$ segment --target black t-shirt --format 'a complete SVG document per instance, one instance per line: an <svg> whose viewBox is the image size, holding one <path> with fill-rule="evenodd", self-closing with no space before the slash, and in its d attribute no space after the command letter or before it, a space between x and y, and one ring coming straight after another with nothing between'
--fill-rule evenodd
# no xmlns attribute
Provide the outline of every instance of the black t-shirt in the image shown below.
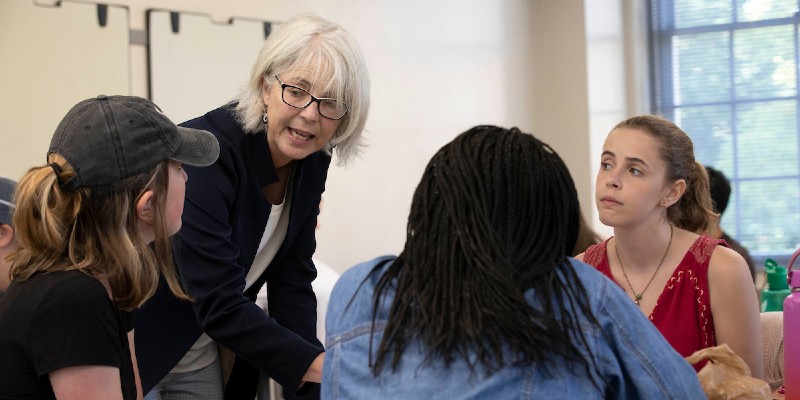
<svg viewBox="0 0 800 400"><path fill-rule="evenodd" d="M12 282L0 301L0 400L11 399L55 399L48 373L67 367L91 365L119 367L123 399L136 399L136 388L127 334L133 327L131 314L120 310L113 305L104 287L98 280L77 271L38 273L24 282Z"/></svg>

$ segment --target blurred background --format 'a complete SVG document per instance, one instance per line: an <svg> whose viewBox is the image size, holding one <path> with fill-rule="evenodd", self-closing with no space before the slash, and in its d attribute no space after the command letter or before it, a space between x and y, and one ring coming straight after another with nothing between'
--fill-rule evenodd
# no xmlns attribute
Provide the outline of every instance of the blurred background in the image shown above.
<svg viewBox="0 0 800 400"><path fill-rule="evenodd" d="M732 196L722 221L723 229L747 248L759 266L767 256L783 262L800 244L800 153L798 99L798 1L776 0L356 0L2 0L0 10L0 175L16 179L31 166L44 163L51 134L66 111L79 100L101 94L132 94L151 98L177 124L230 101L247 79L257 52L268 31L298 12L313 11L346 27L357 39L368 63L372 81L372 107L367 126L368 149L347 167L331 167L321 215L316 258L340 271L377 255L400 252L405 239L405 223L412 194L427 161L438 148L458 134L477 124L515 125L549 143L568 163L579 191L583 214L601 237L612 233L597 220L592 191L602 142L615 123L631 115L656 112L673 120L694 139L698 160L722 171L732 183Z"/></svg>

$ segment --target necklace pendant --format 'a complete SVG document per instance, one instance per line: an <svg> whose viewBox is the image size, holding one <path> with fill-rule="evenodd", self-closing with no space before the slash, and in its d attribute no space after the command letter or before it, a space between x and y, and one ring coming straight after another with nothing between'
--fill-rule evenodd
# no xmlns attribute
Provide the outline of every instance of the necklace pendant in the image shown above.
<svg viewBox="0 0 800 400"><path fill-rule="evenodd" d="M642 299L642 294L633 294L635 295L635 299L634 301L637 306L641 305L640 304L640 300Z"/></svg>

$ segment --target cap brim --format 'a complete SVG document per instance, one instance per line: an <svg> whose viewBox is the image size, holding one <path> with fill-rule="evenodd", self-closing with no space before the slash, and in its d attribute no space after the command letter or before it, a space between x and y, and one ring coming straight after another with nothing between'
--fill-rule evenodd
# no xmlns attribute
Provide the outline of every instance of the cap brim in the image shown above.
<svg viewBox="0 0 800 400"><path fill-rule="evenodd" d="M182 139L181 143L170 159L186 164L199 167L211 165L216 161L219 155L219 144L215 136L208 131L189 128L178 126L177 128Z"/></svg>

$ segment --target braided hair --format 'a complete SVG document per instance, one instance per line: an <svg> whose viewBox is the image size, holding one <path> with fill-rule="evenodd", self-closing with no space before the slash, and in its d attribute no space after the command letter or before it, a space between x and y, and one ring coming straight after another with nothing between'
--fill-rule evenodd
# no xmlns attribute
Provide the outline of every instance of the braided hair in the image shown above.
<svg viewBox="0 0 800 400"><path fill-rule="evenodd" d="M586 357L578 349L587 345L577 313L583 314L591 324L598 325L585 297L585 290L568 260L578 236L580 214L576 190L566 165L548 145L516 128L506 129L493 126L477 126L457 137L438 151L430 161L414 194L407 229L407 240L403 251L378 280L374 296L373 323L382 298L388 290L395 292L383 338L370 365L375 376L387 365L396 370L406 347L414 340L419 340L426 351L426 363L438 359L449 365L456 359L465 360L473 374L480 365L489 374L505 366L529 367L559 357L568 363L582 365L590 376L595 376ZM530 307L525 293L536 298L541 307Z"/></svg>

